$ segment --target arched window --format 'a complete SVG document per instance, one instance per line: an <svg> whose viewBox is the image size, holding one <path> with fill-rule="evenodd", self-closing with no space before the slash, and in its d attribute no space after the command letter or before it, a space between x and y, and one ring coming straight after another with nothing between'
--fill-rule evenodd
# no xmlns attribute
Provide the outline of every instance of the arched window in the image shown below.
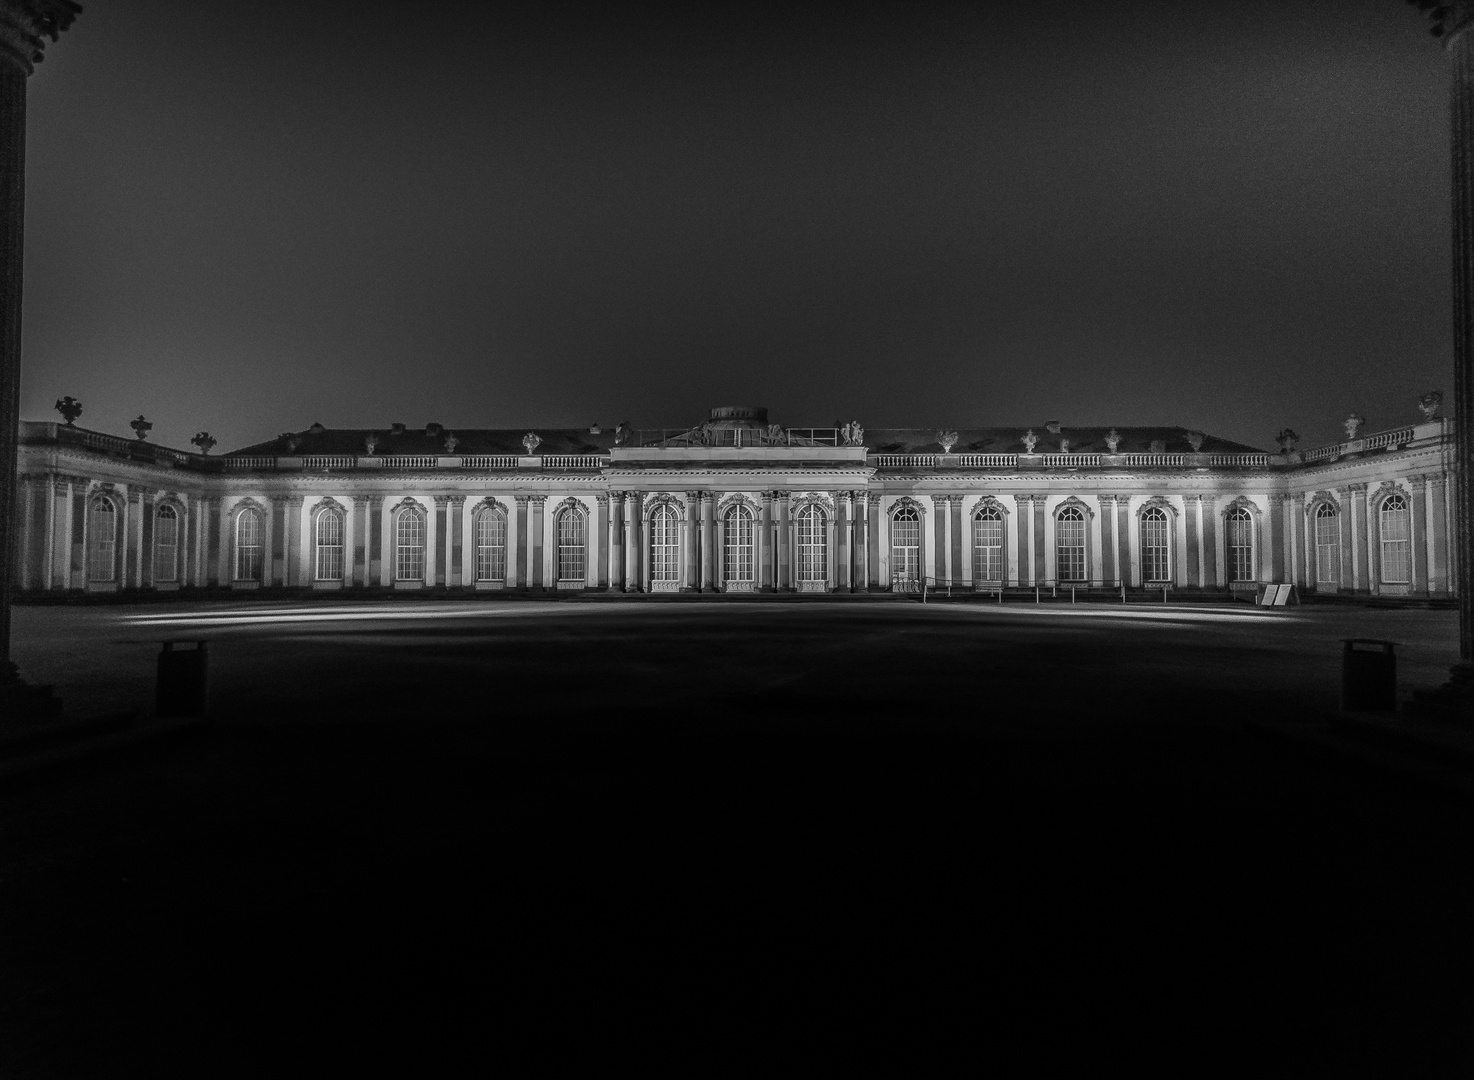
<svg viewBox="0 0 1474 1080"><path fill-rule="evenodd" d="M827 582L826 516L822 507L811 503L800 510L797 517L798 547L798 579L801 589L805 583L822 585Z"/></svg>
<svg viewBox="0 0 1474 1080"><path fill-rule="evenodd" d="M179 516L175 506L165 503L156 508L153 535L153 582L158 583L172 583L178 581Z"/></svg>
<svg viewBox="0 0 1474 1080"><path fill-rule="evenodd" d="M1064 582L1082 582L1086 580L1086 535L1084 514L1077 506L1065 506L1058 514L1056 520L1056 555L1058 580Z"/></svg>
<svg viewBox="0 0 1474 1080"><path fill-rule="evenodd" d="M667 503L661 503L654 508L651 515L651 579L653 583L660 583L662 588L674 588L679 581L680 560L679 541L679 518L676 509Z"/></svg>
<svg viewBox="0 0 1474 1080"><path fill-rule="evenodd" d="M1004 532L1003 515L999 509L990 506L979 510L973 520L973 575L975 580L985 582L1001 582L1003 578L1003 544Z"/></svg>
<svg viewBox="0 0 1474 1080"><path fill-rule="evenodd" d="M1379 514L1382 560L1381 581L1390 584L1404 584L1411 582L1410 533L1410 518L1407 501L1402 495L1393 495L1383 501Z"/></svg>
<svg viewBox="0 0 1474 1080"><path fill-rule="evenodd" d="M341 581L344 576L344 528L345 522L343 512L335 507L329 506L322 509L317 517L315 528L316 560L316 580L329 581Z"/></svg>
<svg viewBox="0 0 1474 1080"><path fill-rule="evenodd" d="M1233 582L1247 582L1256 580L1253 555L1253 537L1254 519L1250 511L1244 506L1237 506L1227 516L1226 542L1228 561L1228 581Z"/></svg>
<svg viewBox="0 0 1474 1080"><path fill-rule="evenodd" d="M752 513L743 505L734 505L724 514L725 534L723 558L723 580L730 582L749 582L754 580L754 522Z"/></svg>
<svg viewBox="0 0 1474 1080"><path fill-rule="evenodd" d="M396 525L396 581L423 581L425 569L426 537L426 518L423 510L416 505L400 510Z"/></svg>
<svg viewBox="0 0 1474 1080"><path fill-rule="evenodd" d="M475 521L476 553L476 572L478 581L503 581L506 575L507 539L507 522L505 513L500 507L485 506L479 512Z"/></svg>
<svg viewBox="0 0 1474 1080"><path fill-rule="evenodd" d="M110 582L115 580L116 568L117 510L111 499L102 495L96 495L89 504L88 527L88 580L98 582Z"/></svg>
<svg viewBox="0 0 1474 1080"><path fill-rule="evenodd" d="M1169 519L1166 510L1159 506L1145 508L1140 515L1140 544L1143 581L1151 583L1165 583L1171 581Z"/></svg>
<svg viewBox="0 0 1474 1080"><path fill-rule="evenodd" d="M556 521L557 559L558 578L560 582L584 582L586 578L586 519L582 508L567 507L558 513Z"/></svg>
<svg viewBox="0 0 1474 1080"><path fill-rule="evenodd" d="M1315 520L1316 582L1320 585L1339 585L1341 569L1340 546L1340 525L1339 514L1335 507L1323 502L1316 509Z"/></svg>
<svg viewBox="0 0 1474 1080"><path fill-rule="evenodd" d="M921 536L920 517L915 507L903 506L896 510L891 519L891 575L893 586L920 580L920 540Z"/></svg>
<svg viewBox="0 0 1474 1080"><path fill-rule="evenodd" d="M261 512L252 507L245 507L238 515L236 521L236 540L235 581L261 581L263 565L263 544L264 530Z"/></svg>

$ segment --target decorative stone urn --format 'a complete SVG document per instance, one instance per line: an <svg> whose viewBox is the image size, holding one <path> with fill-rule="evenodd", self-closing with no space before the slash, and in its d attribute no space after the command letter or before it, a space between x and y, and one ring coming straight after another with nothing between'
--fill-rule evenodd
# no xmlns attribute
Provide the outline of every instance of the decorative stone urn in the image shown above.
<svg viewBox="0 0 1474 1080"><path fill-rule="evenodd" d="M1355 440L1358 436L1358 432L1365 422L1364 418L1353 411L1343 422L1343 426L1348 440Z"/></svg>
<svg viewBox="0 0 1474 1080"><path fill-rule="evenodd" d="M81 402L69 395L55 401L55 410L61 414L66 424L71 427L83 411Z"/></svg>
<svg viewBox="0 0 1474 1080"><path fill-rule="evenodd" d="M1029 455L1033 455L1038 442L1038 438L1030 428L1024 434L1021 440L1026 448L1025 453Z"/></svg>
<svg viewBox="0 0 1474 1080"><path fill-rule="evenodd" d="M1112 428L1105 436L1105 440L1109 453L1115 454L1119 452L1118 449L1122 440L1122 436L1117 429Z"/></svg>
<svg viewBox="0 0 1474 1080"><path fill-rule="evenodd" d="M207 431L201 431L196 433L190 442L199 448L201 453L207 455L217 442Z"/></svg>
<svg viewBox="0 0 1474 1080"><path fill-rule="evenodd" d="M374 456L376 452L376 448L379 442L379 436L375 433L371 433L366 436L364 441L366 454L369 456Z"/></svg>
<svg viewBox="0 0 1474 1080"><path fill-rule="evenodd" d="M534 433L530 432L522 438L522 444L526 448L527 456L534 456L537 447L542 443L541 437Z"/></svg>
<svg viewBox="0 0 1474 1080"><path fill-rule="evenodd" d="M1059 452L1062 454L1068 454L1071 452L1070 447L1070 438L1062 438L1060 441Z"/></svg>
<svg viewBox="0 0 1474 1080"><path fill-rule="evenodd" d="M952 447L958 442L958 433L954 430L938 430L936 433L936 440L942 447L944 454L950 454Z"/></svg>
<svg viewBox="0 0 1474 1080"><path fill-rule="evenodd" d="M1287 454L1293 452L1296 444L1299 438L1298 434L1291 429L1287 427L1276 436L1276 440L1282 452Z"/></svg>
<svg viewBox="0 0 1474 1080"><path fill-rule="evenodd" d="M447 454L454 454L456 446L461 442L455 434L452 432L447 434L444 440L444 446Z"/></svg>
<svg viewBox="0 0 1474 1080"><path fill-rule="evenodd" d="M1442 403L1443 393L1437 389L1424 394L1419 400L1418 405L1425 421L1430 421L1436 418Z"/></svg>
<svg viewBox="0 0 1474 1080"><path fill-rule="evenodd" d="M135 432L137 439L141 441L146 439L148 431L153 427L152 423L146 420L141 413L135 420L131 421L129 425Z"/></svg>
<svg viewBox="0 0 1474 1080"><path fill-rule="evenodd" d="M1193 453L1200 453L1205 440L1205 434L1199 431L1192 431L1187 433L1186 438Z"/></svg>

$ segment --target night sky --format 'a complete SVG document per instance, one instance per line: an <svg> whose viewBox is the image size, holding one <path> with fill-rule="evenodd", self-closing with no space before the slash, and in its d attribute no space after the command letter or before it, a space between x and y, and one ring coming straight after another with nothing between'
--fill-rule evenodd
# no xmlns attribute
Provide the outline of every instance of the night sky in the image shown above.
<svg viewBox="0 0 1474 1080"><path fill-rule="evenodd" d="M207 428L226 450L310 425L475 427L692 424L714 404L767 404L775 422L804 427L857 418L868 426L1179 424L1266 448L1287 424L1310 444L1335 440L1352 409L1377 429L1413 421L1419 393L1452 388L1446 84L1442 49L1417 11L1397 1L1039 4L759 15L732 4L689 14L481 4L356 4L92 0L31 78L22 417L48 420L60 394L84 400L83 425L121 434L140 411L155 422L152 440L178 446Z"/></svg>

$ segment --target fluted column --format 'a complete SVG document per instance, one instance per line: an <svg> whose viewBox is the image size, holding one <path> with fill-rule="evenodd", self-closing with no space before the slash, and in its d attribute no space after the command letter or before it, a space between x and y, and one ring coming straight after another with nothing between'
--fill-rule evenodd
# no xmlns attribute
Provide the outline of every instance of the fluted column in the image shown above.
<svg viewBox="0 0 1474 1080"><path fill-rule="evenodd" d="M610 592L622 592L624 587L625 523L624 507L625 503L625 493L621 491L611 491L609 495L608 543L607 547L608 571L608 588Z"/></svg>
<svg viewBox="0 0 1474 1080"><path fill-rule="evenodd" d="M686 512L681 523L683 544L683 563L681 579L681 591L701 591L701 557L704 544L701 529L704 524L704 516L701 512L702 491L687 491L686 496Z"/></svg>
<svg viewBox="0 0 1474 1080"><path fill-rule="evenodd" d="M716 560L719 556L715 511L716 498L714 492L704 491L701 495L702 538L701 585L702 592L717 592L719 577Z"/></svg>
<svg viewBox="0 0 1474 1080"><path fill-rule="evenodd" d="M758 583L760 591L767 592L775 591L775 579L773 523L774 519L773 510L774 492L764 490L761 494L761 507L758 528Z"/></svg>
<svg viewBox="0 0 1474 1080"><path fill-rule="evenodd" d="M790 492L777 490L774 494L777 501L778 524L777 529L777 591L788 592L794 591L794 583L792 561L792 538L790 534Z"/></svg>
<svg viewBox="0 0 1474 1080"><path fill-rule="evenodd" d="M640 524L640 498L638 492L628 491L625 493L624 510L624 546L625 560L624 591L628 593L636 593L641 591L640 552L641 543Z"/></svg>
<svg viewBox="0 0 1474 1080"><path fill-rule="evenodd" d="M1430 516L1431 552L1429 572L1429 592L1436 596L1446 596L1451 586L1452 578L1449 565L1449 549L1448 518L1446 500L1446 476L1436 474L1429 477L1430 493Z"/></svg>

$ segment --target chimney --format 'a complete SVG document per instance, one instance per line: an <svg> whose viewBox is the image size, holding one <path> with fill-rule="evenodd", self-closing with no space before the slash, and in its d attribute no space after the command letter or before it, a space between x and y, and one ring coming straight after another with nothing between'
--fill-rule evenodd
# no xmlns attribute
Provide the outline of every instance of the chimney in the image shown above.
<svg viewBox="0 0 1474 1080"><path fill-rule="evenodd" d="M390 435L401 435L405 434L405 424L396 422L391 424Z"/></svg>

